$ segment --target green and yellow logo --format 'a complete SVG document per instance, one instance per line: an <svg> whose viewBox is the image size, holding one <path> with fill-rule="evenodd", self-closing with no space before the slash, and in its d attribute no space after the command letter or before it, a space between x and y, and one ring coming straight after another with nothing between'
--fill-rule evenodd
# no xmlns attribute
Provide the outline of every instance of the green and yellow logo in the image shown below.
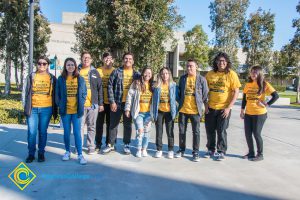
<svg viewBox="0 0 300 200"><path fill-rule="evenodd" d="M20 190L24 190L36 177L36 176L22 161L8 176L8 177Z"/></svg>

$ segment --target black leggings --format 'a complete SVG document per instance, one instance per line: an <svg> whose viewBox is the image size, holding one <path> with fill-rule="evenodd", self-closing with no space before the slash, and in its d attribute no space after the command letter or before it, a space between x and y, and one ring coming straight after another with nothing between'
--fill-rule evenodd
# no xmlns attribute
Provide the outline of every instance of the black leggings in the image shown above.
<svg viewBox="0 0 300 200"><path fill-rule="evenodd" d="M253 134L257 145L257 154L259 155L263 155L263 141L261 136L261 132L264 124L267 118L267 112L266 114L258 115L251 115L245 114L244 122L245 134L247 143L249 150L249 152L248 152L250 156L254 156L255 155L254 151L254 147L252 134Z"/></svg>

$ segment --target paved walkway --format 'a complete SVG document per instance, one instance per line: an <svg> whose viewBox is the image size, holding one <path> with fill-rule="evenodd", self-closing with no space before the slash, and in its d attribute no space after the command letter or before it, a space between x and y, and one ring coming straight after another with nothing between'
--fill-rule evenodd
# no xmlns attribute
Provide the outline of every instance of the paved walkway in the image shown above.
<svg viewBox="0 0 300 200"><path fill-rule="evenodd" d="M299 199L300 193L300 133L300 109L290 108L271 108L263 132L265 161L259 162L251 162L240 158L247 152L243 129L243 122L239 118L239 105L236 105L233 110L228 137L228 156L225 161L218 162L211 159L201 158L200 162L196 163L190 161L190 154L183 158L170 160L164 157L159 159L153 157L155 148L154 141L155 133L153 127L149 154L148 158L138 158L122 154L122 139L118 140L117 152L109 155L85 155L88 161L88 165L82 166L75 161L75 154L73 160L65 162L61 161L64 150L62 131L49 128L46 158L46 163L33 162L27 166L38 176L24 191L19 190L8 178L8 174L27 156L26 125L0 125L0 199L116 199L136 199L140 200L159 199L198 199ZM204 154L206 139L205 135L204 124L201 124L201 155ZM191 154L191 126L188 130L187 145L189 149L187 153ZM176 151L178 147L178 127L176 123L175 128L175 137ZM164 145L167 137L164 133ZM131 152L136 152L134 147ZM165 144L164 150L168 149ZM118 134L121 139L122 134Z"/></svg>

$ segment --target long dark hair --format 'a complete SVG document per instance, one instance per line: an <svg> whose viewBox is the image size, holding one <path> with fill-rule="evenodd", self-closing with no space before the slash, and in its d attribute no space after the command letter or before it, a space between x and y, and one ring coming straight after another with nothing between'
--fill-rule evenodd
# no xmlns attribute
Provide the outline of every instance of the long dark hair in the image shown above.
<svg viewBox="0 0 300 200"><path fill-rule="evenodd" d="M258 66L252 66L250 69L250 73L254 70L258 72L257 81L258 86L259 88L257 94L260 95L265 91L266 83L264 76L262 67ZM249 74L248 82L253 82L253 80L252 80L250 75Z"/></svg>
<svg viewBox="0 0 300 200"><path fill-rule="evenodd" d="M215 57L213 63L213 71L216 72L218 71L218 62L221 57L222 57L226 60L227 64L225 71L225 73L229 73L230 70L232 66L232 64L228 55L229 54L227 54L224 52L219 52Z"/></svg>
<svg viewBox="0 0 300 200"><path fill-rule="evenodd" d="M63 69L61 76L66 79L68 75L68 70L67 72L66 65L68 61L70 61L74 63L75 67L75 69L73 73L73 78L77 77L79 76L78 67L76 62L74 58L69 58L71 57L67 58L66 58L64 62Z"/></svg>
<svg viewBox="0 0 300 200"><path fill-rule="evenodd" d="M149 81L150 86L150 90L152 93L152 88L151 90L153 83L153 72L151 68L149 67L144 67L142 70L142 72L140 78L134 81L134 85L136 89L140 90L141 92L145 92L146 88L144 77L144 74L146 70L150 70L152 75L151 79Z"/></svg>

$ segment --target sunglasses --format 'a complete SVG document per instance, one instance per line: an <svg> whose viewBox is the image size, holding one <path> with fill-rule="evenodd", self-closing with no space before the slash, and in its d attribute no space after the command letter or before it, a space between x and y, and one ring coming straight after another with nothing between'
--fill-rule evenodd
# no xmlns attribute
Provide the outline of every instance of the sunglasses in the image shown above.
<svg viewBox="0 0 300 200"><path fill-rule="evenodd" d="M46 62L39 62L38 65L41 66L47 66L49 64Z"/></svg>

